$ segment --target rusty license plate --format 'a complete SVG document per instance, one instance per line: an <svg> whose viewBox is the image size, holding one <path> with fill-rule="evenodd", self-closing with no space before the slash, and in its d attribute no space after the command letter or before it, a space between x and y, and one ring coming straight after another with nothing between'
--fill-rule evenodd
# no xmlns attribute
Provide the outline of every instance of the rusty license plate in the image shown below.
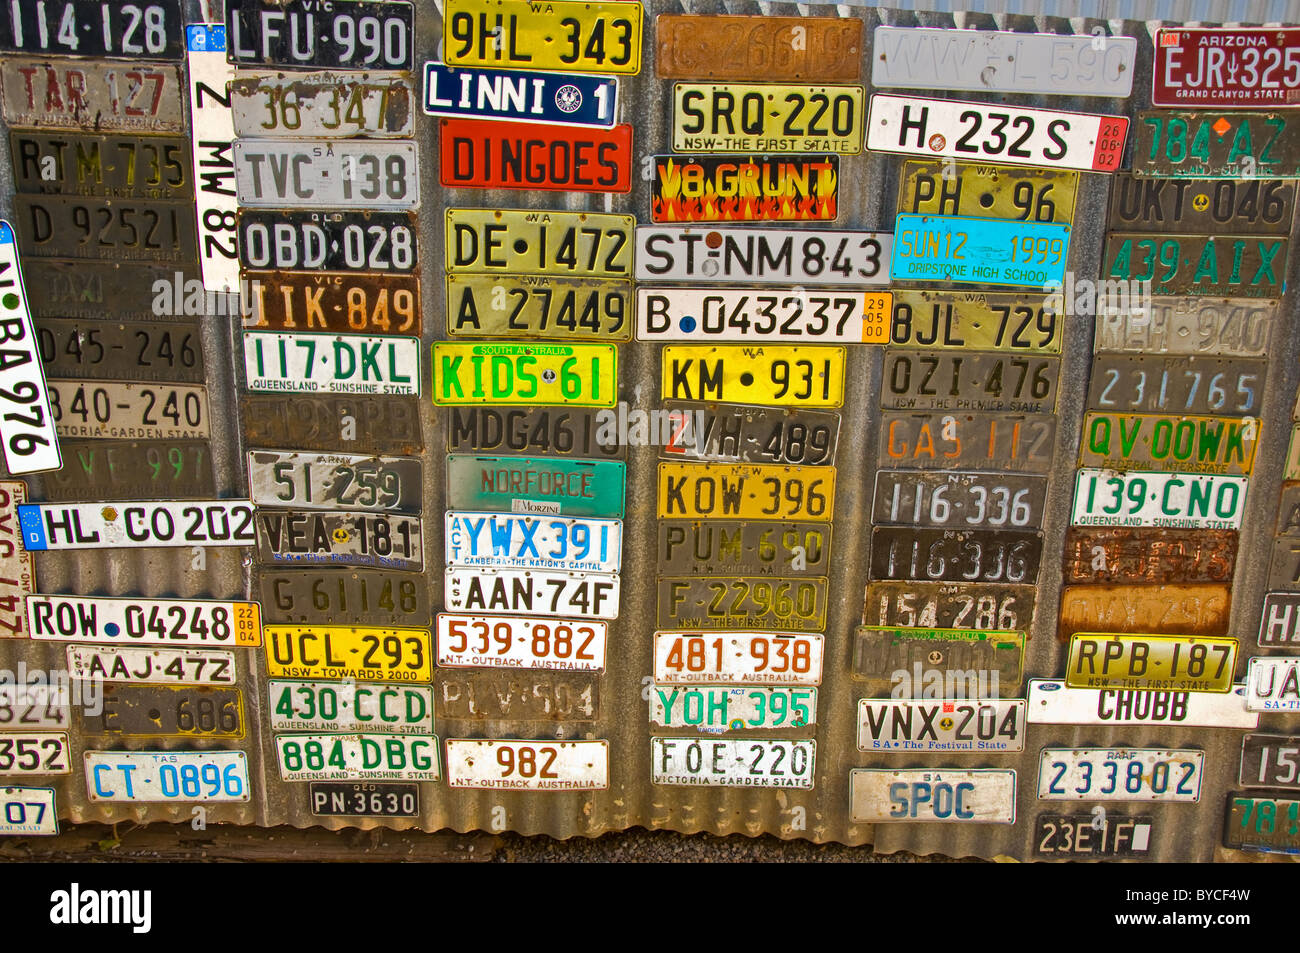
<svg viewBox="0 0 1300 953"><path fill-rule="evenodd" d="M1202 415L1259 415L1268 366L1262 361L1193 356L1162 357L1107 354L1094 358L1088 393L1088 407L1093 410Z"/></svg>
<svg viewBox="0 0 1300 953"><path fill-rule="evenodd" d="M924 529L909 527L877 527L872 530L869 578L873 580L915 579L923 581L1033 583L1037 578L1043 545L1042 533L1026 531L960 530Z"/></svg>
<svg viewBox="0 0 1300 953"><path fill-rule="evenodd" d="M103 319L156 321L160 317L155 311L156 287L161 280L171 291L179 283L182 292L178 295L173 292L172 305L167 314L190 314L183 308L190 288L199 292L201 296L193 300L205 302L202 283L194 263L157 263L75 260L51 260L29 259L22 263L28 300L34 319ZM237 305L225 313L238 313ZM176 299L180 301L181 309L175 308Z"/></svg>
<svg viewBox="0 0 1300 953"><path fill-rule="evenodd" d="M452 407L447 409L447 450L452 453L489 453L497 455L513 454L531 456L579 457L621 459L626 457L627 443L618 438L619 414L609 410L541 406L513 408L479 407Z"/></svg>
<svg viewBox="0 0 1300 953"><path fill-rule="evenodd" d="M53 501L72 501L94 499L127 501L145 499L213 499L216 493L211 446L207 440L104 440L60 439L64 467L43 476L44 498Z"/></svg>
<svg viewBox="0 0 1300 953"><path fill-rule="evenodd" d="M16 191L31 194L93 195L148 199L193 199L194 191L189 141L179 136L144 136L121 134L83 134L12 131L10 137Z"/></svg>
<svg viewBox="0 0 1300 953"><path fill-rule="evenodd" d="M1052 414L962 413L912 413L887 411L882 413L881 440L878 460L881 467L913 467L929 469L963 469L984 467L1016 472L1047 473L1054 459L1058 418Z"/></svg>
<svg viewBox="0 0 1300 953"><path fill-rule="evenodd" d="M294 73L256 72L241 74L228 85L234 129L236 136L311 138L387 137L410 136L413 130L413 93L410 80L400 76L359 73Z"/></svg>
<svg viewBox="0 0 1300 953"><path fill-rule="evenodd" d="M920 582L915 581L869 582L865 590L862 623L866 625L902 628L987 629L1030 630L1038 587L1031 585Z"/></svg>
<svg viewBox="0 0 1300 953"><path fill-rule="evenodd" d="M759 628L794 632L821 631L825 628L828 594L827 577L771 577L761 578L728 576L704 577L659 576L657 580L658 625L662 628L683 629Z"/></svg>
<svg viewBox="0 0 1300 953"><path fill-rule="evenodd" d="M1060 368L1060 358L996 354L956 354L948 352L907 351L890 349L885 356L880 406L886 409L1008 411L1032 413L1051 413L1055 408Z"/></svg>
<svg viewBox="0 0 1300 953"><path fill-rule="evenodd" d="M264 565L290 564L303 565L367 566L399 570L423 571L422 523L419 517L358 512L308 512L259 509L256 514L257 559Z"/></svg>
<svg viewBox="0 0 1300 953"><path fill-rule="evenodd" d="M1273 541L1268 580L1268 589L1294 592L1300 592L1300 538L1292 537L1279 537Z"/></svg>
<svg viewBox="0 0 1300 953"><path fill-rule="evenodd" d="M717 15L704 20L694 15L660 14L656 18L656 76L671 79L718 79L775 82L787 80L852 81L860 78L863 22L857 18Z"/></svg>
<svg viewBox="0 0 1300 953"><path fill-rule="evenodd" d="M411 627L426 627L432 618L431 589L423 581L410 575L377 570L327 567L318 569L286 570L263 569L256 576L262 611L267 623L371 625Z"/></svg>
<svg viewBox="0 0 1300 953"><path fill-rule="evenodd" d="M278 396L242 396L240 404L246 444L255 447L293 446L305 450L333 450L368 453L417 453L423 448L418 398L295 394L291 401Z"/></svg>
<svg viewBox="0 0 1300 953"><path fill-rule="evenodd" d="M840 424L840 414L789 408L784 409L666 401L662 411L649 412L649 440L658 446L661 459L729 463L785 464L803 466L830 464L834 462ZM628 439L632 441L632 432L629 428Z"/></svg>
<svg viewBox="0 0 1300 953"><path fill-rule="evenodd" d="M448 274L446 278L446 329L452 337L532 338L595 341L628 341L632 338L634 301L631 280L553 278L544 276L481 274Z"/></svg>
<svg viewBox="0 0 1300 953"><path fill-rule="evenodd" d="M880 697L896 690L898 697L939 697L927 694L940 692L948 698L1016 697L1022 679L1025 633L1021 631L884 627L865 625L857 628L854 636L851 675L855 681L864 682L867 695Z"/></svg>
<svg viewBox="0 0 1300 953"><path fill-rule="evenodd" d="M1111 185L1110 226L1113 231L1200 234L1289 234L1295 205L1295 181L1282 179L1151 179L1120 172L1116 174Z"/></svg>
<svg viewBox="0 0 1300 953"><path fill-rule="evenodd" d="M1065 325L1055 298L1003 292L956 292L903 289L893 291L890 343L899 347L1060 354Z"/></svg>
<svg viewBox="0 0 1300 953"><path fill-rule="evenodd" d="M1185 234L1155 235L1127 232L1110 232L1107 237L1102 264L1102 278L1121 281L1150 283L1151 293L1158 295L1201 295L1237 297L1278 298L1284 293L1290 242L1285 237L1223 234L1203 236Z"/></svg>
<svg viewBox="0 0 1300 953"><path fill-rule="evenodd" d="M208 395L206 387L198 385L140 384L117 381L50 380L48 384L52 412L59 436L98 439L121 438L168 439L200 439L209 437Z"/></svg>
<svg viewBox="0 0 1300 953"><path fill-rule="evenodd" d="M146 382L163 381L201 384L206 380L201 331L198 321L179 320L160 322L42 318L37 320L36 332L46 377L53 378L128 380Z"/></svg>
<svg viewBox="0 0 1300 953"><path fill-rule="evenodd" d="M1157 177L1258 178L1294 178L1300 173L1300 125L1285 111L1236 112L1163 110L1137 112L1135 118L1132 169L1136 175Z"/></svg>
<svg viewBox="0 0 1300 953"><path fill-rule="evenodd" d="M1247 299L1180 298L1156 297L1144 308L1098 310L1093 348L1098 354L1106 351L1159 354L1201 354L1242 357L1259 357L1264 355L1278 312L1278 302Z"/></svg>
<svg viewBox="0 0 1300 953"><path fill-rule="evenodd" d="M243 326L250 329L284 331L318 331L383 335L391 334L421 336L422 326L418 277L410 275L304 272L262 272L246 271L242 274L250 287L251 313L244 318Z"/></svg>
<svg viewBox="0 0 1300 953"><path fill-rule="evenodd" d="M102 132L183 133L185 129L180 68L158 63L103 61L48 62L38 58L16 57L6 62L2 80L4 118L11 127L54 128Z"/></svg>
<svg viewBox="0 0 1300 953"><path fill-rule="evenodd" d="M1043 523L1047 485L1046 477L1010 473L945 471L939 472L877 470L872 521L878 525L884 524L963 528L1039 528Z"/></svg>
<svg viewBox="0 0 1300 953"><path fill-rule="evenodd" d="M249 496L254 505L308 509L344 509L416 514L421 510L423 493L423 466L417 457L395 457L297 451L276 451L254 450L247 453Z"/></svg>
<svg viewBox="0 0 1300 953"><path fill-rule="evenodd" d="M85 710L82 715L83 730L90 735L121 737L145 737L234 739L243 738L245 731L243 696L237 688L202 686L168 687L108 684L104 686L103 711L93 715Z"/></svg>
<svg viewBox="0 0 1300 953"><path fill-rule="evenodd" d="M198 252L194 202L179 200L114 199L97 197L41 196L19 195L14 197L14 209L22 253L33 257L105 259L128 261L174 262L183 266L196 261Z"/></svg>
<svg viewBox="0 0 1300 953"><path fill-rule="evenodd" d="M1109 583L1114 584L1146 583L1155 585L1227 582L1234 577L1239 535L1235 530L1190 529L1070 527L1065 534L1063 581L1066 585Z"/></svg>
<svg viewBox="0 0 1300 953"><path fill-rule="evenodd" d="M1099 585L1067 586L1062 590L1057 635L1062 642L1079 632L1126 632L1145 631L1184 635L1209 636L1226 634L1231 603L1231 590L1228 584L1168 584L1160 586L1142 585Z"/></svg>
<svg viewBox="0 0 1300 953"><path fill-rule="evenodd" d="M589 722L598 720L600 715L600 678L590 673L574 672L459 670L438 668L434 675L435 720L546 722Z"/></svg>
<svg viewBox="0 0 1300 953"><path fill-rule="evenodd" d="M416 270L418 258L414 212L355 210L321 211L243 209L238 216L239 257L245 268L276 271L290 269L331 272L357 272L379 274L407 274Z"/></svg>
<svg viewBox="0 0 1300 953"><path fill-rule="evenodd" d="M1079 172L1062 169L1033 169L927 159L903 161L900 177L897 211L901 214L943 215L1066 224L1073 223Z"/></svg>
<svg viewBox="0 0 1300 953"><path fill-rule="evenodd" d="M1260 426L1255 418L1237 418L1107 413L1085 414L1080 453L1080 466L1112 469L1165 470L1205 473L1249 475L1253 469Z"/></svg>
<svg viewBox="0 0 1300 953"><path fill-rule="evenodd" d="M657 569L659 573L679 575L725 575L761 577L770 574L828 576L832 527L831 523L706 520L658 520Z"/></svg>

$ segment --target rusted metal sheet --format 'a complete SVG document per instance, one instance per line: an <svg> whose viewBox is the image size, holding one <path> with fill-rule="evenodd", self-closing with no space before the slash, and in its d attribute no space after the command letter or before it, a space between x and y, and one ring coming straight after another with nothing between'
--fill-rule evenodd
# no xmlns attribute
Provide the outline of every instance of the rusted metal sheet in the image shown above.
<svg viewBox="0 0 1300 953"><path fill-rule="evenodd" d="M656 73L660 78L745 80L769 82L787 80L850 81L860 78L863 24L861 20L814 17L793 17L764 15L699 17L661 13L656 19L655 52Z"/></svg>
<svg viewBox="0 0 1300 953"><path fill-rule="evenodd" d="M1119 632L1150 632L1195 635L1223 635L1227 630L1231 601L1230 588L1226 585L1180 585L1167 584L1158 586L1142 585L1101 585L1069 586L1062 590L1058 638L1065 641L1077 632L1088 631Z"/></svg>
<svg viewBox="0 0 1300 953"><path fill-rule="evenodd" d="M1131 529L1121 528L1069 527L1065 541L1063 579L1066 584L1093 583L1128 583L1173 584L1226 582L1234 578L1240 533L1234 530Z"/></svg>

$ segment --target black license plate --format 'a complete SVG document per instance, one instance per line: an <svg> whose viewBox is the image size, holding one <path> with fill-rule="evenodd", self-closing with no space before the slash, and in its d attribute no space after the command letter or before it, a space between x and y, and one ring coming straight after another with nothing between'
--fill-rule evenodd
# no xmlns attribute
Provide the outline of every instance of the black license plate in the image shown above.
<svg viewBox="0 0 1300 953"><path fill-rule="evenodd" d="M238 230L240 262L249 269L407 274L416 271L418 259L414 213L350 210L346 211L263 210L244 209L239 214Z"/></svg>
<svg viewBox="0 0 1300 953"><path fill-rule="evenodd" d="M1300 737L1268 734L1248 734L1243 737L1238 783L1246 787L1254 787L1289 789L1300 789Z"/></svg>
<svg viewBox="0 0 1300 953"><path fill-rule="evenodd" d="M1034 855L1047 859L1074 860L1078 859L1146 857L1150 848L1153 819L1149 816L1131 817L1107 812L1096 814L1077 814L1073 815L1043 814L1038 816L1034 837Z"/></svg>
<svg viewBox="0 0 1300 953"><path fill-rule="evenodd" d="M782 523L747 522L727 520L659 520L658 525L658 572L688 575L799 575L828 576L832 527L829 523L796 522Z"/></svg>
<svg viewBox="0 0 1300 953"><path fill-rule="evenodd" d="M840 423L840 414L791 408L769 408L667 401L657 416L652 411L648 421L640 421L647 428L651 443L658 445L661 459L711 462L762 463L801 465L826 465L834 462Z"/></svg>
<svg viewBox="0 0 1300 953"><path fill-rule="evenodd" d="M1014 355L888 350L885 357L880 406L889 409L1010 411L1034 413L1051 412L1055 406L1060 364L1059 358Z"/></svg>
<svg viewBox="0 0 1300 953"><path fill-rule="evenodd" d="M183 23L180 0L149 0L145 2L128 3L99 0L15 0L0 7L0 49L6 52L85 57L115 57L170 60L181 58Z"/></svg>
<svg viewBox="0 0 1300 953"><path fill-rule="evenodd" d="M300 565L369 566L389 569L423 571L422 523L419 517L382 515L352 512L343 513L286 511L259 509L256 514L257 556L262 565L291 564Z"/></svg>
<svg viewBox="0 0 1300 953"><path fill-rule="evenodd" d="M1109 280L1149 282L1152 295L1203 295L1254 298L1278 298L1284 293L1289 249L1289 240L1281 237L1225 234L1212 236L1178 235L1149 235L1125 232L1110 232L1105 243L1102 276Z"/></svg>
<svg viewBox="0 0 1300 953"><path fill-rule="evenodd" d="M600 712L599 676L588 673L557 673L538 671L500 672L488 670L456 670L437 668L434 674L435 720L551 722L586 722L598 720Z"/></svg>
<svg viewBox="0 0 1300 953"><path fill-rule="evenodd" d="M1065 537L1063 579L1064 584L1128 583L1175 584L1225 582L1233 579L1240 535L1237 530L1195 529L1068 527Z"/></svg>
<svg viewBox="0 0 1300 953"><path fill-rule="evenodd" d="M1042 534L1034 532L1014 531L918 529L910 527L878 527L872 530L869 579L878 580L912 579L946 582L976 582L1033 583L1037 578L1042 552Z"/></svg>
<svg viewBox="0 0 1300 953"><path fill-rule="evenodd" d="M419 784L412 783L310 782L309 797L311 812L314 816L333 817L419 817Z"/></svg>
<svg viewBox="0 0 1300 953"><path fill-rule="evenodd" d="M1036 586L1028 585L896 581L867 583L862 620L864 625L911 628L992 629L1027 630L1031 629L1037 590Z"/></svg>
<svg viewBox="0 0 1300 953"><path fill-rule="evenodd" d="M882 415L881 442L878 460L881 467L919 467L929 469L995 468L1004 471L1047 473L1054 459L1058 418L1051 414L1020 415L1000 413L910 413L885 411Z"/></svg>
<svg viewBox="0 0 1300 953"><path fill-rule="evenodd" d="M103 709L98 715L83 713L83 728L87 734L121 737L226 738L235 739L244 737L244 716L242 694L235 688L204 686L169 687L168 686L104 685Z"/></svg>
<svg viewBox="0 0 1300 953"><path fill-rule="evenodd" d="M447 450L452 453L481 453L621 459L626 457L626 443L618 437L619 413L612 410L536 406L519 408L459 407L447 408Z"/></svg>
<svg viewBox="0 0 1300 953"><path fill-rule="evenodd" d="M334 0L327 9L309 0L226 0L227 61L242 67L259 66L285 66L299 68L337 69L412 70L414 62L414 8L410 2L370 2L366 0Z"/></svg>
<svg viewBox="0 0 1300 953"><path fill-rule="evenodd" d="M242 272L243 278L248 282L252 313L244 319L244 327L257 330L349 333L375 335L407 335L419 337L422 330L419 279L412 275L366 274L349 273L331 274L314 271L308 272Z"/></svg>
<svg viewBox="0 0 1300 953"><path fill-rule="evenodd" d="M189 140L176 136L135 136L120 134L62 134L15 130L10 136L16 191L28 194L105 196L150 199L194 199Z"/></svg>
<svg viewBox="0 0 1300 953"><path fill-rule="evenodd" d="M154 289L159 280L165 282L170 290L178 278L183 290L187 281L202 282L194 263L163 264L27 259L22 264L28 301L34 318L75 319L159 320L153 306L157 295Z"/></svg>
<svg viewBox="0 0 1300 953"><path fill-rule="evenodd" d="M1287 799L1241 793L1231 793L1227 796L1223 835L1224 847L1240 850L1300 854L1300 800Z"/></svg>
<svg viewBox="0 0 1300 953"><path fill-rule="evenodd" d="M59 440L63 458L63 469L43 475L44 498L51 501L115 500L214 499L216 491L210 443L205 440Z"/></svg>
<svg viewBox="0 0 1300 953"><path fill-rule="evenodd" d="M367 569L323 568L300 570L262 570L257 577L263 616L268 623L284 623L405 626L427 627L432 617L431 589L418 579L409 575Z"/></svg>
<svg viewBox="0 0 1300 953"><path fill-rule="evenodd" d="M1196 356L1154 357L1106 354L1094 358L1088 394L1088 409L1197 415L1259 415L1267 372L1266 362Z"/></svg>
<svg viewBox="0 0 1300 953"><path fill-rule="evenodd" d="M1292 647L1300 642L1300 594L1279 593L1266 593L1258 636L1258 644L1262 647Z"/></svg>
<svg viewBox="0 0 1300 953"><path fill-rule="evenodd" d="M1137 177L1129 173L1117 173L1113 178L1111 188L1110 229L1119 231L1197 234L1289 234L1294 210L1295 184L1293 180L1183 179L1157 179Z"/></svg>
<svg viewBox="0 0 1300 953"><path fill-rule="evenodd" d="M13 199L22 253L33 257L107 259L191 263L197 259L197 238L194 201L116 199L18 195Z"/></svg>
<svg viewBox="0 0 1300 953"><path fill-rule="evenodd" d="M289 446L305 450L335 450L352 453L416 453L423 449L418 398L295 394L291 400L276 396L243 396L240 403L246 444L251 447L277 448Z"/></svg>
<svg viewBox="0 0 1300 953"><path fill-rule="evenodd" d="M957 698L1016 697L1023 675L1024 631L951 630L860 626L855 631L851 674L855 681L864 682L867 696L883 697L898 689L898 697L924 697L928 681L932 692L942 685Z"/></svg>
<svg viewBox="0 0 1300 953"><path fill-rule="evenodd" d="M872 520L877 524L911 525L968 529L1039 528L1043 521L1047 483L1046 477L994 472L933 472L901 470L877 472Z"/></svg>
<svg viewBox="0 0 1300 953"><path fill-rule="evenodd" d="M201 332L198 322L181 320L161 322L61 319L40 318L36 322L36 331L45 373L48 378L98 379L192 383L203 383L205 376Z"/></svg>

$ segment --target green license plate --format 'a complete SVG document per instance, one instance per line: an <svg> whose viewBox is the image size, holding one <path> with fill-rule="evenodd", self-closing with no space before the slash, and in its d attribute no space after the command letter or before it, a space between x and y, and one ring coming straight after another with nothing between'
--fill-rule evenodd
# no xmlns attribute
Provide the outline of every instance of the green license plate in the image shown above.
<svg viewBox="0 0 1300 953"><path fill-rule="evenodd" d="M1151 282L1151 294L1174 295L1182 294L1277 298L1284 292L1289 246L1287 238L1259 236L1157 236L1112 232L1107 238L1103 263L1103 277L1111 279Z"/></svg>
<svg viewBox="0 0 1300 953"><path fill-rule="evenodd" d="M478 456L453 454L447 456L447 508L460 510L527 513L572 516L622 517L624 512L626 464L620 461L596 461L506 456Z"/></svg>
<svg viewBox="0 0 1300 953"><path fill-rule="evenodd" d="M1289 123L1286 113L1277 112L1159 111L1138 113L1135 125L1135 143L1132 162L1134 175L1142 176L1225 178L1292 178L1300 176L1300 123Z"/></svg>
<svg viewBox="0 0 1300 953"><path fill-rule="evenodd" d="M617 347L612 344L578 344L574 345L506 343L448 343L433 343L433 403L444 406L463 406L479 404L516 405L564 405L614 407L616 400Z"/></svg>

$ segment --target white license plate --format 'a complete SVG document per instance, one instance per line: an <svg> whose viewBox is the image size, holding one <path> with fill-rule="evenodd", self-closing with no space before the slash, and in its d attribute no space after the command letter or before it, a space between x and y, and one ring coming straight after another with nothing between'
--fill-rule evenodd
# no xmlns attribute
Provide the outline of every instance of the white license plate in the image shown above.
<svg viewBox="0 0 1300 953"><path fill-rule="evenodd" d="M585 671L604 671L608 626L605 622L556 619L541 620L503 616L461 615L442 613L437 616L437 664L442 667L463 668L485 667Z"/></svg>
<svg viewBox="0 0 1300 953"><path fill-rule="evenodd" d="M618 615L620 596L620 578L619 574L522 570L472 569L455 568L446 570L444 591L447 609L459 612L481 611L543 616L613 619Z"/></svg>
<svg viewBox="0 0 1300 953"><path fill-rule="evenodd" d="M23 684L0 684L0 731L23 731L68 729L70 722L69 695L68 688L56 685L27 683Z"/></svg>
<svg viewBox="0 0 1300 953"><path fill-rule="evenodd" d="M275 737L281 779L286 781L346 779L435 781L439 779L439 742L435 735L361 734L288 734Z"/></svg>
<svg viewBox="0 0 1300 953"><path fill-rule="evenodd" d="M1256 657L1249 660L1247 680L1246 708L1251 712L1272 711L1300 711L1300 658L1290 657ZM1256 727L1256 722L1246 727Z"/></svg>
<svg viewBox="0 0 1300 953"><path fill-rule="evenodd" d="M847 291L811 291L804 289L775 289L765 292L725 289L642 288L638 290L637 317L637 338L641 341L743 342L792 341L807 343L887 343L892 301L887 293L864 294Z"/></svg>
<svg viewBox="0 0 1300 953"><path fill-rule="evenodd" d="M230 88L231 106L235 131L241 137L281 137L299 139L328 138L336 141L348 137L408 137L413 133L414 95L410 80L396 73L276 72L241 71Z"/></svg>
<svg viewBox="0 0 1300 953"><path fill-rule="evenodd" d="M655 685L651 687L650 720L652 725L673 728L694 728L707 733L746 730L801 728L816 724L817 704L817 688L805 688L711 685L682 686Z"/></svg>
<svg viewBox="0 0 1300 953"><path fill-rule="evenodd" d="M652 737L652 783L666 785L793 788L813 789L816 742L811 740L706 739Z"/></svg>
<svg viewBox="0 0 1300 953"><path fill-rule="evenodd" d="M1071 524L1077 526L1149 527L1213 529L1238 529L1241 525L1249 480L1242 476L1169 472L1127 472L1081 467L1077 472Z"/></svg>
<svg viewBox="0 0 1300 953"><path fill-rule="evenodd" d="M223 24L190 24L186 28L190 121L200 264L204 288L213 291L238 291L240 265L237 246L236 216L238 209L231 149L235 137L228 83L235 78L235 67L226 60L226 33Z"/></svg>
<svg viewBox="0 0 1300 953"><path fill-rule="evenodd" d="M59 834L56 795L54 788L4 787L0 789L0 836L43 836Z"/></svg>
<svg viewBox="0 0 1300 953"><path fill-rule="evenodd" d="M250 332L243 335L245 369L248 390L267 392L365 394L418 396L420 385L420 343L419 339L375 336L263 332Z"/></svg>
<svg viewBox="0 0 1300 953"><path fill-rule="evenodd" d="M63 438L115 439L205 439L209 437L208 402L207 387L200 385L153 384L109 381L99 382L56 380L48 384L58 436Z"/></svg>
<svg viewBox="0 0 1300 953"><path fill-rule="evenodd" d="M21 531L17 507L27 501L26 483L19 481L0 481L0 639L28 638L29 634L25 627L24 601L35 589L34 556L21 545Z"/></svg>
<svg viewBox="0 0 1300 953"><path fill-rule="evenodd" d="M394 457L336 453L288 452L254 450L247 453L250 500L260 506L404 513L418 514L422 508L423 472L421 461L415 457Z"/></svg>
<svg viewBox="0 0 1300 953"><path fill-rule="evenodd" d="M889 284L893 242L893 233L852 231L754 228L641 226L636 228L636 279L646 281L683 282L733 282L739 284L777 284L807 286L884 286Z"/></svg>
<svg viewBox="0 0 1300 953"><path fill-rule="evenodd" d="M1009 163L1014 165L1105 172L1118 171L1129 124L1126 116L1088 114L981 103L878 94L872 96L868 127L868 149L880 152Z"/></svg>
<svg viewBox="0 0 1300 953"><path fill-rule="evenodd" d="M260 605L250 602L96 597L91 596L33 595L25 600L28 624L32 639L69 642L147 645L163 645L171 647L255 647L261 645Z"/></svg>
<svg viewBox="0 0 1300 953"><path fill-rule="evenodd" d="M351 732L378 732L396 734L433 734L433 699L431 686L369 683L285 680L268 681L271 727L275 731Z"/></svg>
<svg viewBox="0 0 1300 953"><path fill-rule="evenodd" d="M236 139L233 148L239 204L253 208L350 208L408 210L419 207L419 175L416 144L410 140L381 141L373 140L312 142L308 141L262 139Z"/></svg>
<svg viewBox="0 0 1300 953"><path fill-rule="evenodd" d="M40 775L71 774L71 769L68 757L69 747L68 735L60 732L24 732L0 733L0 775Z"/></svg>
<svg viewBox="0 0 1300 953"><path fill-rule="evenodd" d="M904 753L924 751L942 751L948 754L985 753L1024 750L1026 701L1020 699L958 700L901 700L864 698L858 701L858 729L857 746L859 750Z"/></svg>
<svg viewBox="0 0 1300 953"><path fill-rule="evenodd" d="M858 823L915 822L1015 823L1016 774L1014 770L992 769L966 770L919 768L904 770L876 769L855 769L850 771L850 796L851 820Z"/></svg>
<svg viewBox="0 0 1300 953"><path fill-rule="evenodd" d="M608 743L603 740L568 742L496 740L447 740L447 782L451 788L480 788L536 790L599 790L608 788Z"/></svg>
<svg viewBox="0 0 1300 953"><path fill-rule="evenodd" d="M84 751L84 768L88 797L92 801L184 802L249 801L249 785L247 755L242 751L211 750L207 751Z"/></svg>
<svg viewBox="0 0 1300 953"><path fill-rule="evenodd" d="M715 683L819 685L822 677L824 637L820 635L776 633L660 631L654 635L654 681L661 684Z"/></svg>
<svg viewBox="0 0 1300 953"><path fill-rule="evenodd" d="M448 566L519 569L535 569L611 573L618 572L621 566L621 520L611 519L567 517L561 518L465 511L447 511L445 515L445 553Z"/></svg>
<svg viewBox="0 0 1300 953"><path fill-rule="evenodd" d="M961 29L880 26L875 27L872 86L887 88L958 90L997 93L1061 95L1066 92L1079 95L1124 98L1131 94L1137 44L1135 37L1030 33Z"/></svg>
<svg viewBox="0 0 1300 953"><path fill-rule="evenodd" d="M234 653L220 650L198 650L155 648L142 646L102 647L86 645L67 645L66 654L70 677L83 680L98 679L103 681L187 685L234 685L236 681L236 666Z"/></svg>
<svg viewBox="0 0 1300 953"><path fill-rule="evenodd" d="M0 221L0 319L5 335L0 374L0 438L6 469L14 476L60 469L62 461L48 390L20 267L15 231L7 221Z"/></svg>
<svg viewBox="0 0 1300 953"><path fill-rule="evenodd" d="M208 501L56 503L20 505L19 512L24 547L29 550L159 547L246 547L254 544L253 506L246 501Z"/></svg>
<svg viewBox="0 0 1300 953"><path fill-rule="evenodd" d="M1194 727L1253 728L1258 726L1258 715L1245 710L1246 687L1239 684L1226 694L1192 691L1068 688L1063 679L1030 679L1028 693L1028 719L1030 723L1092 725L1143 725L1150 724Z"/></svg>
<svg viewBox="0 0 1300 953"><path fill-rule="evenodd" d="M1080 749L1044 748L1040 755L1038 797L1043 800L1140 801L1194 802L1199 800L1204 754L1201 750L1183 749L1178 750L1086 748Z"/></svg>

